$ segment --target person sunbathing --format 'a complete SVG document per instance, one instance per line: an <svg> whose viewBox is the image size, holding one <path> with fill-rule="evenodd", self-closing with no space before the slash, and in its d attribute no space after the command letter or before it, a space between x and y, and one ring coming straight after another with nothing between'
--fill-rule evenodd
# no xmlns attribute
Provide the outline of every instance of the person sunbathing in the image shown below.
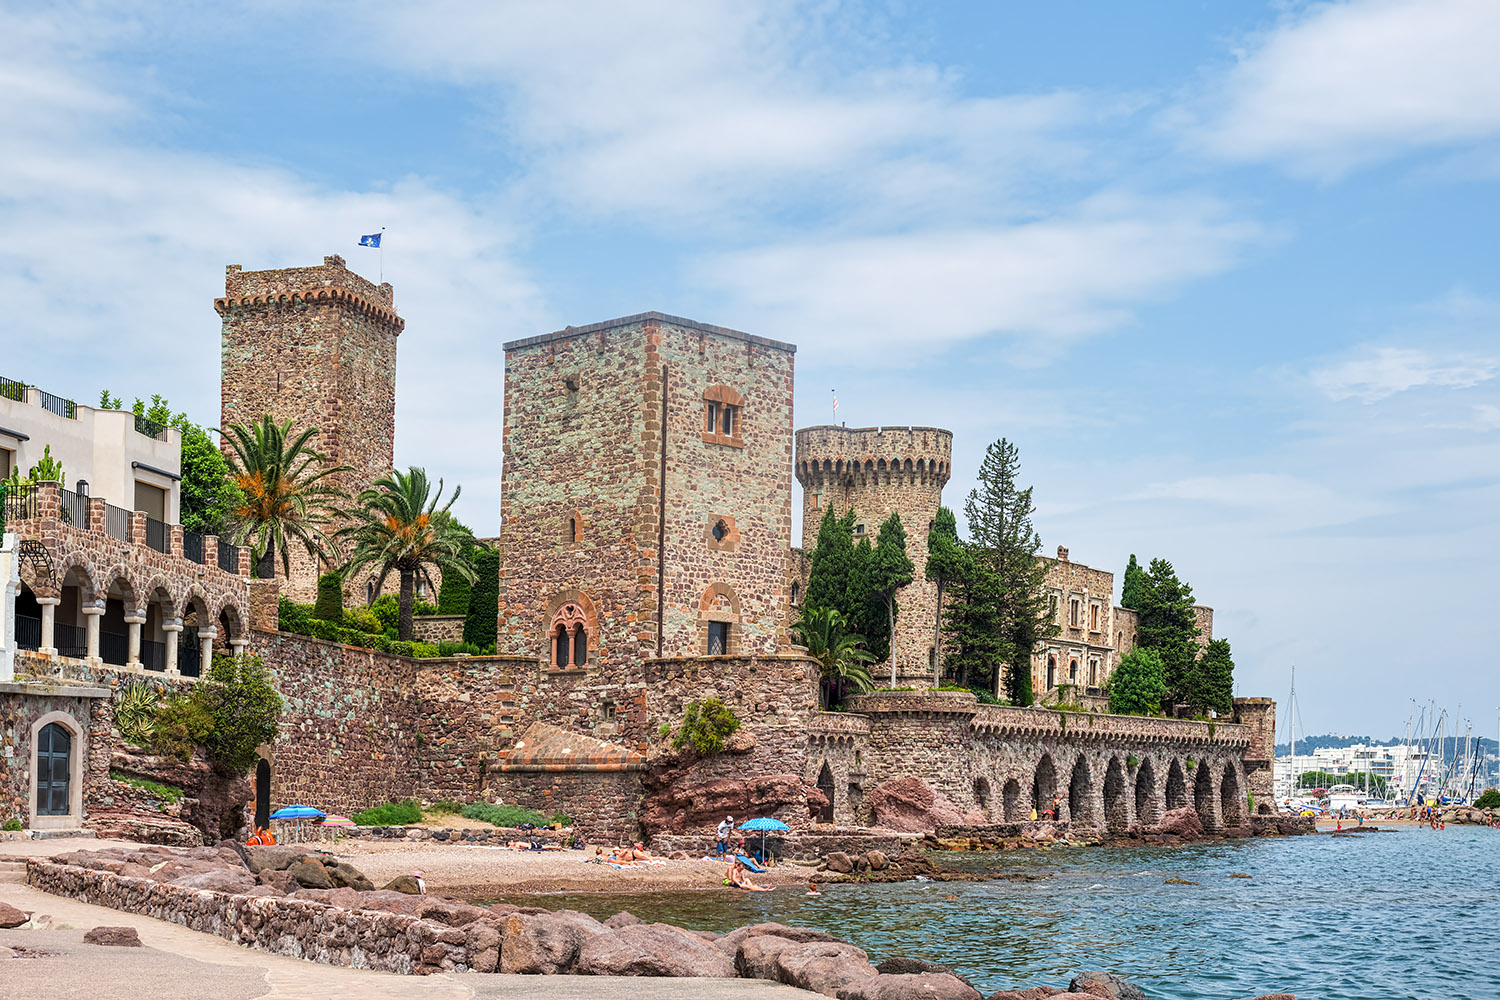
<svg viewBox="0 0 1500 1000"><path fill-rule="evenodd" d="M749 879L747 870L742 862L736 859L730 867L726 876L726 883L733 887L749 891L772 891L771 887L759 886Z"/></svg>

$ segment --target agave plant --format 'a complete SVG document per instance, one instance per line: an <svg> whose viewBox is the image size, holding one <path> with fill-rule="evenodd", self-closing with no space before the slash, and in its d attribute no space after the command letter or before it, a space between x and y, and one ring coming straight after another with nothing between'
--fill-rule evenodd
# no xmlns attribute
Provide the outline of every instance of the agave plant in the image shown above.
<svg viewBox="0 0 1500 1000"><path fill-rule="evenodd" d="M146 746L151 743L155 733L156 719L161 702L161 695L158 690L144 683L134 683L123 690L114 707L116 727L122 739L135 746Z"/></svg>

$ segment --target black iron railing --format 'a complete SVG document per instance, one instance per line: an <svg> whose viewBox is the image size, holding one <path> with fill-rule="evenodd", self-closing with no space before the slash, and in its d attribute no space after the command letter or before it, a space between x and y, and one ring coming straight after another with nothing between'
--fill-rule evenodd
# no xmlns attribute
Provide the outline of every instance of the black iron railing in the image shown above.
<svg viewBox="0 0 1500 1000"><path fill-rule="evenodd" d="M234 544L219 540L218 545L218 567L232 573L238 573L238 549Z"/></svg>
<svg viewBox="0 0 1500 1000"><path fill-rule="evenodd" d="M19 648L31 650L39 650L41 645L42 631L42 624L41 619L17 614L15 619L16 623L16 640Z"/></svg>
<svg viewBox="0 0 1500 1000"><path fill-rule="evenodd" d="M54 645L60 656L82 658L87 655L86 632L85 628L64 623L54 622Z"/></svg>
<svg viewBox="0 0 1500 1000"><path fill-rule="evenodd" d="M118 666L125 666L128 661L128 653L129 641L127 635L117 633L101 631L100 638L100 657L104 662Z"/></svg>
<svg viewBox="0 0 1500 1000"><path fill-rule="evenodd" d="M168 553L170 532L166 523L147 517L145 521L146 532L145 530L146 541L149 546L159 552Z"/></svg>
<svg viewBox="0 0 1500 1000"><path fill-rule="evenodd" d="M166 646L164 642L143 639L141 643L140 660L144 669L154 671L166 671Z"/></svg>
<svg viewBox="0 0 1500 1000"><path fill-rule="evenodd" d="M135 430L145 436L165 440L167 425L136 414L134 422Z"/></svg>
<svg viewBox="0 0 1500 1000"><path fill-rule="evenodd" d="M189 677L201 677L201 650L195 634L186 629L182 634L182 641L179 646L178 655L178 670L181 675Z"/></svg>
<svg viewBox="0 0 1500 1000"><path fill-rule="evenodd" d="M107 503L105 509L105 530L108 535L127 542L131 541L131 512Z"/></svg>
<svg viewBox="0 0 1500 1000"><path fill-rule="evenodd" d="M88 525L89 499L87 495L82 495L72 490L60 489L63 522L82 529L87 529Z"/></svg>
<svg viewBox="0 0 1500 1000"><path fill-rule="evenodd" d="M204 564L205 560L204 549L204 537L199 533L183 530L183 553L184 557L199 564Z"/></svg>
<svg viewBox="0 0 1500 1000"><path fill-rule="evenodd" d="M7 486L4 503L4 518L6 522L37 517L37 489L35 485L16 485L12 483Z"/></svg>
<svg viewBox="0 0 1500 1000"><path fill-rule="evenodd" d="M44 409L61 417L69 419L76 419L76 403L72 400L49 393L45 391L40 391L41 402Z"/></svg>
<svg viewBox="0 0 1500 1000"><path fill-rule="evenodd" d="M23 402L25 398L26 383L0 377L0 397Z"/></svg>

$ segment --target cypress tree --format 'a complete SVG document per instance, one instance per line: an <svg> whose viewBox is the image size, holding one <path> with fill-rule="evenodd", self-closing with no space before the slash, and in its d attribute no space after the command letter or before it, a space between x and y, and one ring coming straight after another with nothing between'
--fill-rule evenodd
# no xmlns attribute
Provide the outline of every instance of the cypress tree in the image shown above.
<svg viewBox="0 0 1500 1000"><path fill-rule="evenodd" d="M856 620L856 616L850 616L846 601L854 559L854 548L852 537L855 513L851 510L839 518L829 506L822 519L815 547L812 554L807 591L803 598L803 609L805 616L826 608L838 610L850 621Z"/></svg>
<svg viewBox="0 0 1500 1000"><path fill-rule="evenodd" d="M497 629L499 582L499 552L485 547L477 547L474 553L473 566L476 576L471 588L469 604L464 624L463 641L474 644L482 649L494 649L497 641Z"/></svg>
<svg viewBox="0 0 1500 1000"><path fill-rule="evenodd" d="M1199 634L1194 613L1192 588L1178 578L1171 562L1158 558L1151 561L1141 592L1142 605L1138 608L1137 646L1157 650L1164 666L1167 688L1166 705L1202 700L1193 697L1194 673L1198 654L1197 641Z"/></svg>
<svg viewBox="0 0 1500 1000"><path fill-rule="evenodd" d="M317 594L313 613L313 617L319 620L337 623L342 623L343 617L342 590L343 578L341 573L334 571L320 575L317 586Z"/></svg>
<svg viewBox="0 0 1500 1000"><path fill-rule="evenodd" d="M946 586L957 577L961 569L962 549L953 512L945 507L939 507L928 537L928 552L924 571L926 578L937 584L937 608L933 624L934 672L934 687L941 684L943 656L941 626Z"/></svg>
<svg viewBox="0 0 1500 1000"><path fill-rule="evenodd" d="M885 625L884 607L873 589L872 580L874 552L868 535L864 535L851 550L851 565L841 609L851 626L866 638L866 648L875 658L875 662L884 662L889 654L890 644Z"/></svg>
<svg viewBox="0 0 1500 1000"><path fill-rule="evenodd" d="M468 613L473 585L457 573L445 573L441 585L436 606L438 615L464 615ZM462 557L472 564L478 554L478 547L471 542L463 547Z"/></svg>
<svg viewBox="0 0 1500 1000"><path fill-rule="evenodd" d="M1136 556L1132 553L1124 573L1122 587L1121 606L1127 609L1136 610L1140 609L1145 598L1144 591L1146 584L1146 574L1137 561Z"/></svg>
<svg viewBox="0 0 1500 1000"><path fill-rule="evenodd" d="M1209 641L1199 657L1193 674L1189 702L1197 709L1212 709L1220 715L1227 715L1233 712L1233 663L1229 640L1221 638Z"/></svg>
<svg viewBox="0 0 1500 1000"><path fill-rule="evenodd" d="M899 590L912 582L915 567L906 552L907 538L898 513L893 512L880 526L877 542L870 557L867 576L871 598L884 612L886 643L891 663L892 688L896 686L896 665L894 661L894 631L897 613L896 595Z"/></svg>

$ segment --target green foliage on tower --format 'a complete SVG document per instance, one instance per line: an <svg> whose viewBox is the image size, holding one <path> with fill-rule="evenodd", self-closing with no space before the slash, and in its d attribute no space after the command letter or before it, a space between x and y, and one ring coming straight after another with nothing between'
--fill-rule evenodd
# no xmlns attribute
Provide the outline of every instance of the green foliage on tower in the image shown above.
<svg viewBox="0 0 1500 1000"><path fill-rule="evenodd" d="M1111 675L1107 686L1110 710L1113 714L1132 715L1154 715L1159 713L1162 699L1167 691L1164 666L1158 653L1154 649L1136 648L1124 656Z"/></svg>

